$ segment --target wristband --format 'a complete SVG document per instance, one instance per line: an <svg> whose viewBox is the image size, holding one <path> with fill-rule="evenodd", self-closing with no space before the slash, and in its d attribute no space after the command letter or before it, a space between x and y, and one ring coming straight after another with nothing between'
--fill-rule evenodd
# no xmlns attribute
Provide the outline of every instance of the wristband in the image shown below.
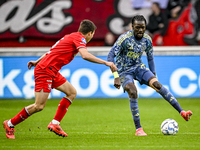
<svg viewBox="0 0 200 150"><path fill-rule="evenodd" d="M114 73L113 71L114 78L118 78L119 76L118 72L116 70Z"/></svg>

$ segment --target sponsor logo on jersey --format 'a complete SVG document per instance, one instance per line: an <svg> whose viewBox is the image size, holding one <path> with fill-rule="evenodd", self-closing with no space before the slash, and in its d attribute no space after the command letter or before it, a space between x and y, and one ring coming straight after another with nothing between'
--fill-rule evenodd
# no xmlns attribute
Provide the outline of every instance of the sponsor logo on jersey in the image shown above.
<svg viewBox="0 0 200 150"><path fill-rule="evenodd" d="M82 37L82 42L86 44L86 40L83 38Z"/></svg>

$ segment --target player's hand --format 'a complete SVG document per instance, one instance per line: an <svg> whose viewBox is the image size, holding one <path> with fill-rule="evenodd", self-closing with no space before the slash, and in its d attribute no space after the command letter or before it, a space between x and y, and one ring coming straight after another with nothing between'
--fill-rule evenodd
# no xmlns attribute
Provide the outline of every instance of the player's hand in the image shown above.
<svg viewBox="0 0 200 150"><path fill-rule="evenodd" d="M29 61L27 65L29 70L30 69L32 68L32 67L37 65L37 61Z"/></svg>
<svg viewBox="0 0 200 150"><path fill-rule="evenodd" d="M114 86L118 89L120 89L121 83L119 76L118 78L115 78L114 81Z"/></svg>
<svg viewBox="0 0 200 150"><path fill-rule="evenodd" d="M110 67L111 71L113 72L117 71L117 68L113 62L106 62L105 65Z"/></svg>

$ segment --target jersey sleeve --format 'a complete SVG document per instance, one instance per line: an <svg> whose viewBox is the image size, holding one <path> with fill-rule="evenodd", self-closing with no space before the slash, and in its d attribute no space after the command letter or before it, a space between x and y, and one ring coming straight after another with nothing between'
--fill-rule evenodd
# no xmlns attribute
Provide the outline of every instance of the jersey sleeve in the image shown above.
<svg viewBox="0 0 200 150"><path fill-rule="evenodd" d="M150 39L148 42L148 46L146 50L147 57L148 63L149 68L152 73L155 73L155 66L154 62L153 49L152 41Z"/></svg>
<svg viewBox="0 0 200 150"><path fill-rule="evenodd" d="M74 42L76 49L85 48L86 48L86 43L87 43L85 39L86 38L80 37L76 37L78 38L74 38L73 42Z"/></svg>
<svg viewBox="0 0 200 150"><path fill-rule="evenodd" d="M120 38L115 42L115 43L109 52L108 57L107 55L107 59L110 63L111 62L115 63L115 59L114 59L122 50L122 43L123 43Z"/></svg>
<svg viewBox="0 0 200 150"><path fill-rule="evenodd" d="M112 47L111 50L110 49L109 53L107 57L107 61L115 63L114 56L115 58L114 49Z"/></svg>

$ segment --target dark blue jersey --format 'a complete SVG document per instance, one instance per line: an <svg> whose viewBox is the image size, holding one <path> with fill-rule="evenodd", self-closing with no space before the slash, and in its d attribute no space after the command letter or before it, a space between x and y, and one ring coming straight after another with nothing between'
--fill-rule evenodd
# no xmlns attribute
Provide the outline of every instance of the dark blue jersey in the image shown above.
<svg viewBox="0 0 200 150"><path fill-rule="evenodd" d="M121 35L117 40L110 51L108 55L108 61L114 62L118 69L118 71L119 73L129 71L135 69L139 66L143 64L141 58L144 51L145 51L147 56L149 68L153 74L154 73L155 73L154 61L153 56L153 48L152 41L150 36L146 34L144 34L143 38L139 41L135 39L134 35L133 30L131 30ZM116 56L116 62L114 59Z"/></svg>

